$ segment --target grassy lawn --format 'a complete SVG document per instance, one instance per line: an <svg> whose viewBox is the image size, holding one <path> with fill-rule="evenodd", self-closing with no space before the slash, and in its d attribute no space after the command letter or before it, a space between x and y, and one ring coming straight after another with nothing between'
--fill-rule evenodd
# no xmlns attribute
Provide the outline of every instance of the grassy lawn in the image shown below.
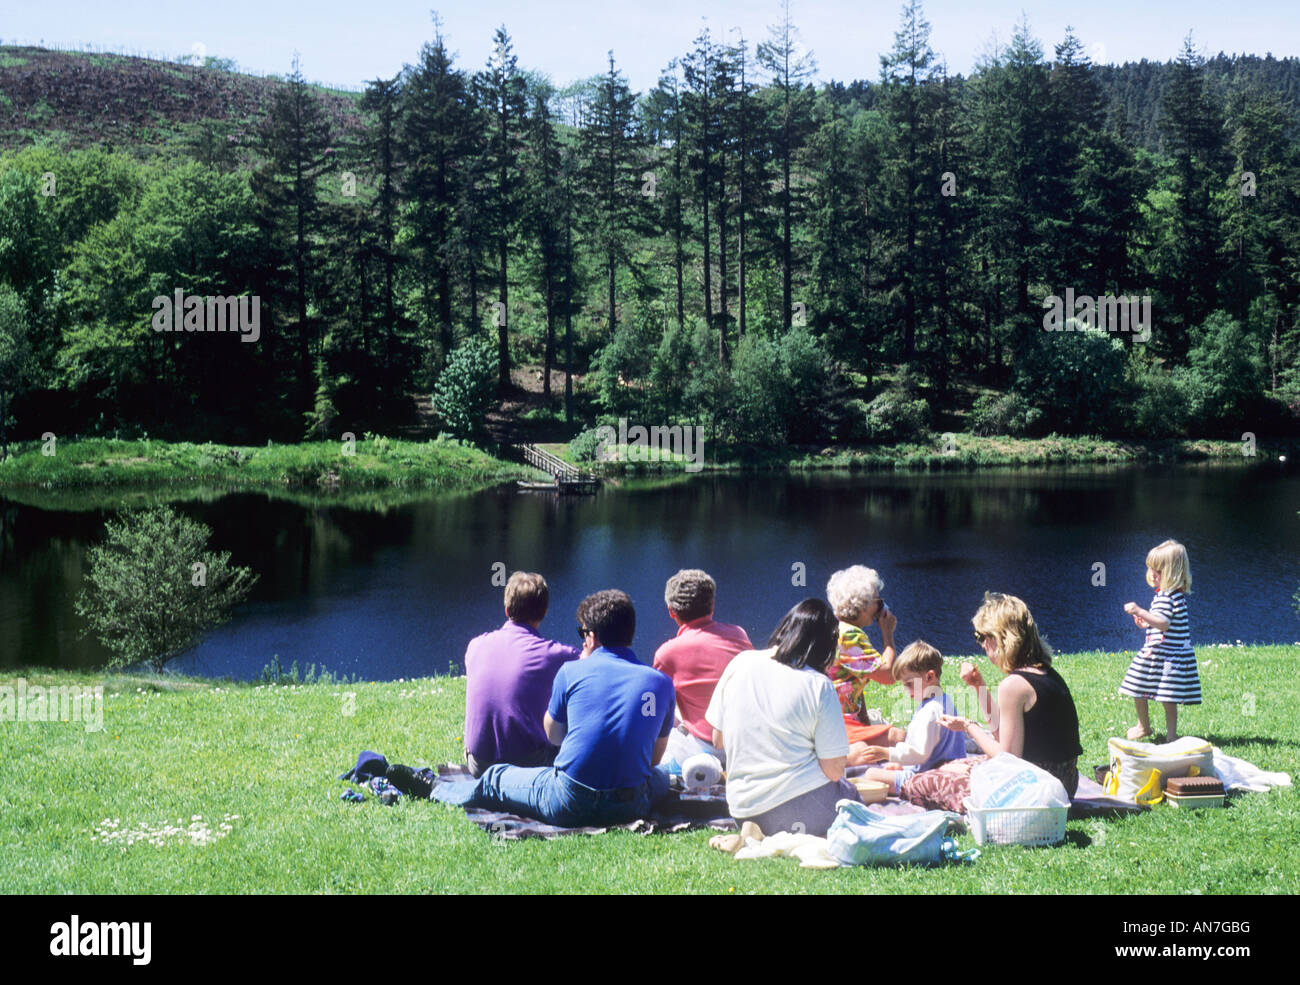
<svg viewBox="0 0 1300 985"><path fill-rule="evenodd" d="M645 836L622 832L549 841L496 842L457 810L426 802L349 804L338 800L346 785L336 779L365 747L414 766L460 758L464 680L444 677L383 683L264 686L161 677L27 672L26 684L104 684L103 729L89 732L84 722L0 722L0 852L0 892L9 893L842 893L1133 893L1300 893L1300 802L1294 788L1236 797L1224 811L1181 811L1165 806L1123 821L1070 821L1066 843L1049 849L987 846L975 864L931 870L801 870L793 860L739 862L707 847L708 832ZM1265 769L1300 774L1297 647L1201 647L1198 652L1206 705L1184 710L1180 726ZM1130 655L1090 653L1057 658L1079 706L1086 769L1105 760L1105 740L1132 724L1132 703L1114 694ZM142 828L156 833L153 840L96 834ZM889 709L898 695L882 690L878 704ZM955 681L956 658L944 678ZM998 675L981 661L991 684Z"/></svg>

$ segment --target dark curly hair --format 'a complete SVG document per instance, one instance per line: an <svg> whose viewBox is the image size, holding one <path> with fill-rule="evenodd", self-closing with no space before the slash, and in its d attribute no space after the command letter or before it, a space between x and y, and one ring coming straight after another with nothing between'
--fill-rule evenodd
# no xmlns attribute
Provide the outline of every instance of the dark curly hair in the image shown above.
<svg viewBox="0 0 1300 985"><path fill-rule="evenodd" d="M604 590L588 596L581 601L577 609L577 618L580 625L593 631L598 644L609 646L630 646L634 636L636 621L634 606L629 596L620 590Z"/></svg>
<svg viewBox="0 0 1300 985"><path fill-rule="evenodd" d="M807 598L788 611L769 638L768 645L777 647L773 659L795 669L807 667L823 673L834 659L838 645L838 621L830 605L818 598Z"/></svg>

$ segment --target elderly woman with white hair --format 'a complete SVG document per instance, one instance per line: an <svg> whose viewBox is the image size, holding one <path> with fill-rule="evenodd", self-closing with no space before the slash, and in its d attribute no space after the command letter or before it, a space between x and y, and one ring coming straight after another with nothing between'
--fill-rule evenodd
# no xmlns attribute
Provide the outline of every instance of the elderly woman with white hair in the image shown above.
<svg viewBox="0 0 1300 985"><path fill-rule="evenodd" d="M836 658L827 670L834 684L841 703L847 734L851 744L848 765L861 765L879 760L879 754L871 749L893 745L905 738L905 731L883 722L871 723L863 693L869 681L891 686L894 682L892 664L896 655L893 632L898 621L882 600L884 582L875 570L860 564L834 572L827 585L827 598L839 622L839 640ZM882 641L881 649L877 651L867 635L866 628L874 623L880 627Z"/></svg>

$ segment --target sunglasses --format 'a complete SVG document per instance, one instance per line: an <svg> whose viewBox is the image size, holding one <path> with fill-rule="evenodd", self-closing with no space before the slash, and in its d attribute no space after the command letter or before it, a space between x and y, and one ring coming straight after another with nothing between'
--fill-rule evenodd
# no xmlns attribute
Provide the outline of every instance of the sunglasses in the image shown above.
<svg viewBox="0 0 1300 985"><path fill-rule="evenodd" d="M974 634L975 639L981 644L988 638L990 637L990 634L980 632L976 631Z"/></svg>
<svg viewBox="0 0 1300 985"><path fill-rule="evenodd" d="M588 634L592 632L590 629L581 626L577 626L577 632L580 640L585 642L585 639Z"/></svg>

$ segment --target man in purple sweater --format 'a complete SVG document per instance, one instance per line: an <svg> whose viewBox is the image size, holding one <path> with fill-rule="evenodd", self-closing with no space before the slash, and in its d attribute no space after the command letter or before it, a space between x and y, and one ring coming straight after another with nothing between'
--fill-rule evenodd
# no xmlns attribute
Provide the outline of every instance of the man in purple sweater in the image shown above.
<svg viewBox="0 0 1300 985"><path fill-rule="evenodd" d="M548 741L543 725L556 674L563 664L582 656L577 648L546 639L537 630L549 607L549 590L541 574L513 572L505 589L506 622L497 630L476 637L469 643L465 658L467 689L464 740L467 764L475 778L494 763L506 763L519 766L543 766L552 764L558 749Z"/></svg>

